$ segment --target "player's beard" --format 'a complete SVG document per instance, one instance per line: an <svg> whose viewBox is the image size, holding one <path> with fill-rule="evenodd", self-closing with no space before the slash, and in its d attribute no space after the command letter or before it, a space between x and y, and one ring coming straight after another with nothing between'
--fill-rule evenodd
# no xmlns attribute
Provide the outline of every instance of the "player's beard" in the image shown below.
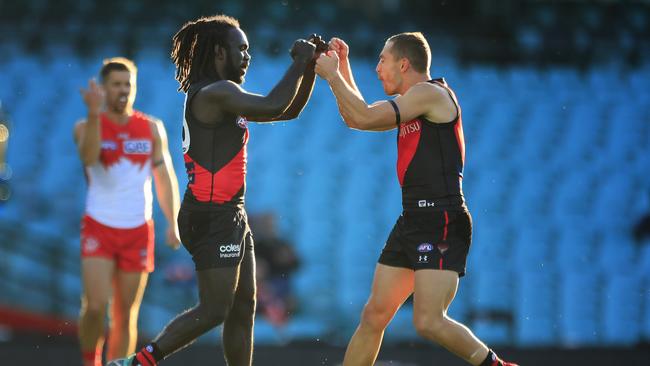
<svg viewBox="0 0 650 366"><path fill-rule="evenodd" d="M128 96L126 96L127 100L126 101L122 101L123 96L120 96L114 100L110 107L111 107L113 113L119 114L128 113L131 104Z"/></svg>
<svg viewBox="0 0 650 366"><path fill-rule="evenodd" d="M228 62L226 66L225 73L225 79L232 81L236 83L241 84L243 81L244 77L241 73L241 67L240 65L236 65L235 66L233 62Z"/></svg>

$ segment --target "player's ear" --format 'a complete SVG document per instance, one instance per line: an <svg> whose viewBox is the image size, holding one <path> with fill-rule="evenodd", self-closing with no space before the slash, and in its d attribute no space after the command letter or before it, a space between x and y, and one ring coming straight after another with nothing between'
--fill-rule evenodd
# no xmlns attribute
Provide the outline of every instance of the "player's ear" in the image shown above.
<svg viewBox="0 0 650 366"><path fill-rule="evenodd" d="M410 61L406 58L402 58L400 61L400 71L403 72L407 72L410 67Z"/></svg>
<svg viewBox="0 0 650 366"><path fill-rule="evenodd" d="M222 45L215 44L214 48L215 56L217 60L221 60L225 59L226 55L226 52L225 47L221 46Z"/></svg>

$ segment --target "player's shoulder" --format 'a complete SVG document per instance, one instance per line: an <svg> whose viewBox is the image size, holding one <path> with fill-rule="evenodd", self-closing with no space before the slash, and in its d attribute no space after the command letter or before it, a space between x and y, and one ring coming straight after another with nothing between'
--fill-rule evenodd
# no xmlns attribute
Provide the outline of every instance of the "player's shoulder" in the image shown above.
<svg viewBox="0 0 650 366"><path fill-rule="evenodd" d="M419 100L424 101L428 101L436 103L441 103L446 104L451 101L450 96L450 91L445 83L443 84L435 81L425 81L419 82L409 89L409 93Z"/></svg>
<svg viewBox="0 0 650 366"><path fill-rule="evenodd" d="M75 121L74 126L75 129L81 127L79 126L85 125L87 121L86 118L79 118Z"/></svg>
<svg viewBox="0 0 650 366"><path fill-rule="evenodd" d="M134 117L141 120L147 121L147 122L156 124L157 123L162 123L161 119L157 117L150 114L148 114L138 110L134 110L133 113Z"/></svg>
<svg viewBox="0 0 650 366"><path fill-rule="evenodd" d="M134 117L142 121L146 121L149 126L153 129L157 129L164 128L164 126L163 121L159 118L150 114L145 113L141 111L134 110Z"/></svg>
<svg viewBox="0 0 650 366"><path fill-rule="evenodd" d="M235 93L239 93L243 90L240 85L230 80L221 80L210 83L200 89L199 93L204 93L210 96L215 97L221 97L230 95Z"/></svg>
<svg viewBox="0 0 650 366"><path fill-rule="evenodd" d="M87 121L87 119L82 117L76 120L73 126L73 129L75 132L76 133L84 129L86 125Z"/></svg>
<svg viewBox="0 0 650 366"><path fill-rule="evenodd" d="M422 81L415 84L411 87L410 91L417 93L430 93L435 96L440 95L444 95L447 93L446 88L442 85L436 82L428 81Z"/></svg>

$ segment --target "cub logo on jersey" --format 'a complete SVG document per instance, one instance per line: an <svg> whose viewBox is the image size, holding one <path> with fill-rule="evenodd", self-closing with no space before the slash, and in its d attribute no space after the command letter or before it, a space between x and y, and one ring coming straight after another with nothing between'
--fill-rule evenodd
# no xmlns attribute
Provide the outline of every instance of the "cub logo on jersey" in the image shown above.
<svg viewBox="0 0 650 366"><path fill-rule="evenodd" d="M247 122L246 118L239 116L236 122L236 123L240 128L245 129L247 128Z"/></svg>
<svg viewBox="0 0 650 366"><path fill-rule="evenodd" d="M152 145L150 140L127 140L123 142L123 153L128 154L147 155L151 154L152 149Z"/></svg>

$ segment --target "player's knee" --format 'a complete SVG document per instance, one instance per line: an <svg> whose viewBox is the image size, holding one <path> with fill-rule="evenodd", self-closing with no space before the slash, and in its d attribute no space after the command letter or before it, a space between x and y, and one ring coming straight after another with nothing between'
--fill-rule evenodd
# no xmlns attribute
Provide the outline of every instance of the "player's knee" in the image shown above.
<svg viewBox="0 0 650 366"><path fill-rule="evenodd" d="M418 335L427 339L436 341L443 335L445 326L445 320L443 314L415 314L413 320L415 329Z"/></svg>
<svg viewBox="0 0 650 366"><path fill-rule="evenodd" d="M255 314L256 302L255 298L250 298L246 299L237 299L234 304L228 315L228 320L231 321L233 320L239 323L244 324L253 323L254 318Z"/></svg>
<svg viewBox="0 0 650 366"><path fill-rule="evenodd" d="M85 299L82 304L82 316L95 319L96 318L103 319L106 314L108 302L108 300L100 300L102 299L97 300L93 299L91 300Z"/></svg>
<svg viewBox="0 0 650 366"><path fill-rule="evenodd" d="M229 309L224 306L213 306L199 305L197 309L198 311L198 315L197 320L199 320L205 325L211 328L219 325L223 323L227 315Z"/></svg>
<svg viewBox="0 0 650 366"><path fill-rule="evenodd" d="M366 304L363 310L361 319L362 325L378 330L382 330L386 328L392 318L394 312L390 309L387 309L374 303L370 302Z"/></svg>

